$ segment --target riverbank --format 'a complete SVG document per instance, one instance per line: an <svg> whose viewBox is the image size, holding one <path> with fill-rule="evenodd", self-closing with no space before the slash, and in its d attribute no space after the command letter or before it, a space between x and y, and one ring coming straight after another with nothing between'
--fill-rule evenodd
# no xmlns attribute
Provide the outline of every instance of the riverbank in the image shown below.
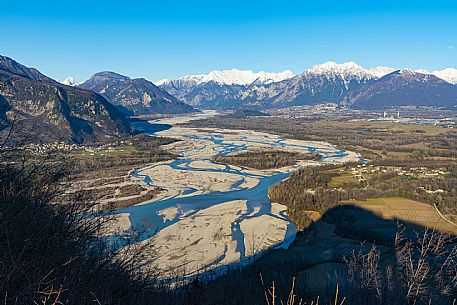
<svg viewBox="0 0 457 305"><path fill-rule="evenodd" d="M179 140L164 147L168 152L181 156L177 160L161 162L138 170L131 176L135 182L164 189L162 193L170 195L157 197L148 202L126 208L115 212L123 215L127 214L134 232L142 232L136 238L142 243L154 244L157 267L165 277L170 277L178 271L193 274L222 266L246 262L271 248L283 245L287 247L294 238L296 230L294 225L286 215L285 207L271 202L266 195L270 186L288 177L290 172L302 165L317 166L322 164L352 162L356 161L361 157L354 153L340 150L328 143L321 142L290 140L274 135L262 132L208 128L203 129L182 127L174 124L183 123L208 114L204 113L187 117L166 118L149 122L173 125L169 129L156 132L156 136L172 137ZM279 149L290 152L320 154L319 160L302 160L296 164L276 169L258 170L218 163L211 159L215 156L245 151L251 149Z"/></svg>

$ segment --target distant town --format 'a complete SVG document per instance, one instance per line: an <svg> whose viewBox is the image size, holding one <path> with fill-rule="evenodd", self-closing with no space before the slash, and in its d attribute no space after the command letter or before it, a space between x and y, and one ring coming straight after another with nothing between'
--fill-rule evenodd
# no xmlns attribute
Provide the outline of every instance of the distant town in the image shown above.
<svg viewBox="0 0 457 305"><path fill-rule="evenodd" d="M335 119L353 121L374 121L395 123L425 125L438 125L449 128L454 128L457 124L457 111L446 110L435 107L416 107L412 106L398 107L381 111L359 110L342 107L334 103L327 103L323 104L300 106L296 106L272 110L267 111L270 115L286 118L304 118L311 119L324 118L331 116Z"/></svg>

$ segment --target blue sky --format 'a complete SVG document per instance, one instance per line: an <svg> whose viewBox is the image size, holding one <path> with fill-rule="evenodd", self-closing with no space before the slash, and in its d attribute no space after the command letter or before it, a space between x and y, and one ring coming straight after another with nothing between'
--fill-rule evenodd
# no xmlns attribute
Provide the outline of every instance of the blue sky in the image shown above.
<svg viewBox="0 0 457 305"><path fill-rule="evenodd" d="M144 77L151 80L176 77L187 74L205 73L215 69L228 69L233 68L272 71L290 69L298 73L315 64L330 60L341 62L352 60L366 67L381 65L433 70L448 67L457 67L457 2L436 0L430 1L370 1L329 0L325 1L286 1L213 0L121 1L116 0L30 1L0 0L0 54L8 56L28 66L32 66L55 79L62 79L72 74L79 82L102 70L111 70L133 77Z"/></svg>

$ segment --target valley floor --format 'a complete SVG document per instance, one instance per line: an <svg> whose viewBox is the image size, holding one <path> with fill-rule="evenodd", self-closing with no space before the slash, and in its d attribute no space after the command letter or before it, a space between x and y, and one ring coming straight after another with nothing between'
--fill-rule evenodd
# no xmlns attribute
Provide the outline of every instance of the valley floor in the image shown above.
<svg viewBox="0 0 457 305"><path fill-rule="evenodd" d="M172 124L172 128L154 134L158 136L170 137L180 140L164 146L165 150L180 157L174 160L158 162L135 171L131 176L131 181L146 188L157 187L162 192L150 200L115 211L121 223L113 226L123 229L130 234L135 234L141 243L153 244L155 249L155 262L165 278L183 274L189 275L228 265L251 262L251 258L266 250L278 247L287 247L293 241L296 230L294 225L285 213L285 206L270 202L267 196L268 188L273 184L287 178L290 172L300 166L306 165L315 166L358 161L360 157L357 153L340 150L330 144L323 142L291 140L267 133L209 128L204 129L173 126L177 122L183 123L196 117L191 116L157 120L150 123ZM278 149L286 151L304 153L317 153L322 157L318 160L298 160L296 164L276 169L260 170L217 163L212 160L212 156L229 154L254 149Z"/></svg>

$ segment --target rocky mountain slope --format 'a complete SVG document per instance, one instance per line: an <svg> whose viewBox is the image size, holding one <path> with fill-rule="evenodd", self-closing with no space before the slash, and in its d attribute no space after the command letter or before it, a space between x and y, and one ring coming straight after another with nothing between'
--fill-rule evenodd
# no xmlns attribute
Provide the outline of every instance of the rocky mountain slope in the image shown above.
<svg viewBox="0 0 457 305"><path fill-rule="evenodd" d="M457 84L457 69L453 68L447 68L442 70L436 71L435 70L432 74L452 84Z"/></svg>
<svg viewBox="0 0 457 305"><path fill-rule="evenodd" d="M353 62L338 64L330 61L323 64L316 65L295 77L289 70L279 73L272 73L232 70L214 71L206 75L187 76L174 80L164 80L157 82L159 86L176 96L181 100L198 107L212 109L264 109L333 102L360 107L368 106L371 102L360 102L367 96L362 94L357 99L357 104L349 101L354 98L360 88L369 88L369 84L375 84L377 80L395 72L394 68L380 66L372 69L366 69ZM449 107L452 103L452 88L447 85L457 84L457 70L449 68L439 71L430 72L419 70L413 73L430 76L416 82L416 88L421 92L423 99L419 101L417 96L414 100L406 99L417 105L442 106ZM384 108L390 106L405 104L398 100L392 100L392 91L382 91L382 86L377 94L380 101L376 103L376 107ZM396 93L399 97L403 95L411 96L412 92L401 92L402 90L409 91L408 87L403 85L400 77L391 79L399 82ZM437 78L444 82L443 86L436 86Z"/></svg>
<svg viewBox="0 0 457 305"><path fill-rule="evenodd" d="M160 87L165 89L179 98L193 105L204 108L217 109L257 109L272 108L337 101L348 89L366 82L375 77L361 67L352 62L339 65L333 62L328 62L321 65L317 65L301 74L294 76L292 72L286 71L279 73L268 73L262 72L256 73L250 72L252 77L241 77L240 73L235 74L230 72L235 71L242 72L237 70L214 71L206 75L188 76L172 81L159 81Z"/></svg>
<svg viewBox="0 0 457 305"><path fill-rule="evenodd" d="M197 85L212 82L228 85L249 85L253 83L262 84L267 84L284 80L295 76L292 71L288 70L277 73L270 73L262 71L258 72L254 72L251 70L246 70L230 69L232 70L213 71L207 74L193 75L185 76L177 79L182 82L188 82ZM166 84L170 84L176 81L164 79L156 82L156 84L160 86Z"/></svg>
<svg viewBox="0 0 457 305"><path fill-rule="evenodd" d="M400 70L389 74L379 79L349 91L341 100L341 104L355 108L374 109L380 109L395 106L430 106L450 108L457 108L457 86L451 84L431 74L426 74L408 70Z"/></svg>
<svg viewBox="0 0 457 305"><path fill-rule="evenodd" d="M279 108L291 106L332 102L338 101L347 91L366 83L375 78L364 69L356 64L352 62L341 64L337 64L333 62L328 62L323 64L314 66L303 73L293 78L280 82L271 84L264 91L259 88L253 88L247 91L250 97L253 93L256 99L268 99L267 107L271 108Z"/></svg>
<svg viewBox="0 0 457 305"><path fill-rule="evenodd" d="M56 83L54 80L46 76L34 68L29 68L19 63L8 57L0 55L0 69L3 74L8 75L13 75L17 76L36 81L46 81L52 83Z"/></svg>
<svg viewBox="0 0 457 305"><path fill-rule="evenodd" d="M138 115L162 113L164 114L171 113L187 113L196 111L192 106L180 101L169 93L143 78L131 79L129 77L112 72L107 71L94 74L90 79L79 85L79 87L100 93L123 112L130 115Z"/></svg>
<svg viewBox="0 0 457 305"><path fill-rule="evenodd" d="M0 56L0 132L7 132L14 120L16 126L12 133L16 137L26 137L26 142L39 142L60 141L78 143L98 142L126 136L132 133L132 129L125 116L99 94L86 90L63 85L44 75L35 69L26 67L7 57Z"/></svg>
<svg viewBox="0 0 457 305"><path fill-rule="evenodd" d="M207 74L186 76L173 80L161 80L155 83L160 87L179 99L197 107L217 109L233 109L246 107L249 103L246 99L246 91L250 88L263 88L270 84L292 78L294 75L291 71L287 70L277 73L270 73L262 71L258 72L254 72L250 70L245 70L231 69L233 70L213 71ZM260 103L264 102L255 100L253 104Z"/></svg>

